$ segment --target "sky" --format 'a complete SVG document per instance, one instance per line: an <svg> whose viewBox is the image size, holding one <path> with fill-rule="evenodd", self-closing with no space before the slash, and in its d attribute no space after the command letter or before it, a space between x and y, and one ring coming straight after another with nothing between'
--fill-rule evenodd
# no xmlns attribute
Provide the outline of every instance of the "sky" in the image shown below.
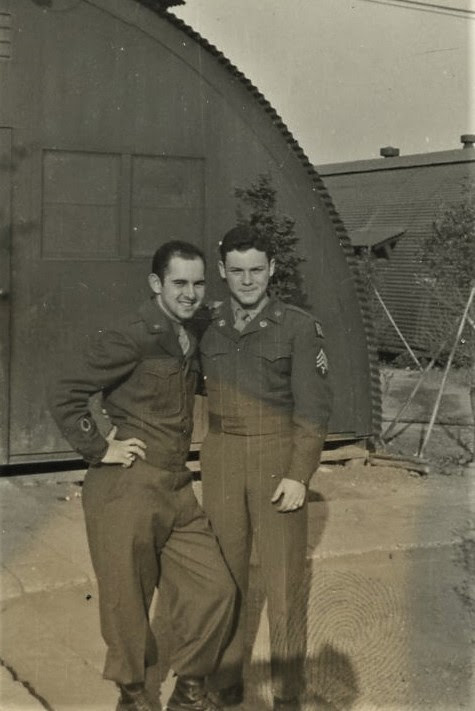
<svg viewBox="0 0 475 711"><path fill-rule="evenodd" d="M379 157L380 147L391 145L399 148L402 155L460 148L460 134L475 133L475 0L287 0L186 0L186 5L170 9L215 46L255 84L280 115L313 163L321 164Z"/></svg>

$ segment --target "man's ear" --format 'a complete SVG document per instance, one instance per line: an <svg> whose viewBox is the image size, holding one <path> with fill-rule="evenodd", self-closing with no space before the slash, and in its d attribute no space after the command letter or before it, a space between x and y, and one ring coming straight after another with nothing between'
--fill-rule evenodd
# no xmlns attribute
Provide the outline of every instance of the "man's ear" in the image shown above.
<svg viewBox="0 0 475 711"><path fill-rule="evenodd" d="M273 257L269 262L269 273L270 277L272 277L274 273L275 269L275 260Z"/></svg>
<svg viewBox="0 0 475 711"><path fill-rule="evenodd" d="M151 273L148 277L148 282L151 289L157 295L161 293L162 289L162 284L160 279L157 274L153 273Z"/></svg>
<svg viewBox="0 0 475 711"><path fill-rule="evenodd" d="M226 274L224 262L221 260L219 260L218 263L218 268L220 275L222 279L226 279Z"/></svg>

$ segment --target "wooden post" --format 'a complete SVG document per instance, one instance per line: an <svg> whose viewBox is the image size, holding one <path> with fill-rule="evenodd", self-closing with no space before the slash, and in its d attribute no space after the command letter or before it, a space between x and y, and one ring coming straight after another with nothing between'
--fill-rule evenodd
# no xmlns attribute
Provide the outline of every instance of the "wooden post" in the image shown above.
<svg viewBox="0 0 475 711"><path fill-rule="evenodd" d="M419 370L423 370L421 364L414 353L409 344L402 333L383 300L377 288L373 284L373 288L375 293L391 323L405 346L410 355L416 364Z"/></svg>
<svg viewBox="0 0 475 711"><path fill-rule="evenodd" d="M387 442L390 434L396 426L400 419L415 397L425 377L435 364L435 358L433 358L421 374L420 377L414 387L409 396L397 413L395 418L389 425L386 430L382 435L383 442Z"/></svg>
<svg viewBox="0 0 475 711"><path fill-rule="evenodd" d="M425 377L435 364L441 354L447 343L448 338L446 338L439 348L436 354L422 372L419 379L405 402L399 410L393 420L388 426L382 437L383 442L388 441L389 435L400 420L400 419L415 397Z"/></svg>
<svg viewBox="0 0 475 711"><path fill-rule="evenodd" d="M441 383L427 431L418 453L418 457L422 457L423 453L431 434L439 408L443 392L456 349L462 333L475 293L475 286L472 286L467 303L464 310L457 332L444 372Z"/></svg>

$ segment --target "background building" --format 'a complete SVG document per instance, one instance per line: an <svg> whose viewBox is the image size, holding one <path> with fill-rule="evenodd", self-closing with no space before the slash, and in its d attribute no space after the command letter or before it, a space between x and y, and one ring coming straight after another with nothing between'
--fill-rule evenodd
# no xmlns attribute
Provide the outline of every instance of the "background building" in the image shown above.
<svg viewBox="0 0 475 711"><path fill-rule="evenodd" d="M391 147L381 149L381 159L359 161L318 166L318 170L330 192L347 230L356 255L368 248L378 258L375 264L375 282L384 301L401 331L413 349L424 351L435 326L438 308L440 308L426 282L422 249L423 242L432 232L434 221L444 208L462 201L469 186L475 184L475 136L467 135L461 137L463 149L404 156L399 156L399 150ZM380 307L376 307L378 326L378 346L379 350L397 352L404 349L404 345Z"/></svg>

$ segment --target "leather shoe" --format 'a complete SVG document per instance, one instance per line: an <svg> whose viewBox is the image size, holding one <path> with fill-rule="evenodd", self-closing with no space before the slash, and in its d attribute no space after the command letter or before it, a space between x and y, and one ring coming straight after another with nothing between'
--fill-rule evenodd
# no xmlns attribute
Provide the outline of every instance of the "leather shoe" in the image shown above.
<svg viewBox="0 0 475 711"><path fill-rule="evenodd" d="M243 702L244 696L244 685L242 680L241 680L230 686L217 690L213 690L208 692L209 697L219 706L219 705L225 708L237 706Z"/></svg>
<svg viewBox="0 0 475 711"><path fill-rule="evenodd" d="M143 684L132 684L128 685L120 685L120 698L115 711L160 711L160 707L157 705L152 703L147 695Z"/></svg>
<svg viewBox="0 0 475 711"><path fill-rule="evenodd" d="M221 706L215 703L207 694L203 678L193 677L178 677L176 683L175 688L166 706L166 711L221 711Z"/></svg>

